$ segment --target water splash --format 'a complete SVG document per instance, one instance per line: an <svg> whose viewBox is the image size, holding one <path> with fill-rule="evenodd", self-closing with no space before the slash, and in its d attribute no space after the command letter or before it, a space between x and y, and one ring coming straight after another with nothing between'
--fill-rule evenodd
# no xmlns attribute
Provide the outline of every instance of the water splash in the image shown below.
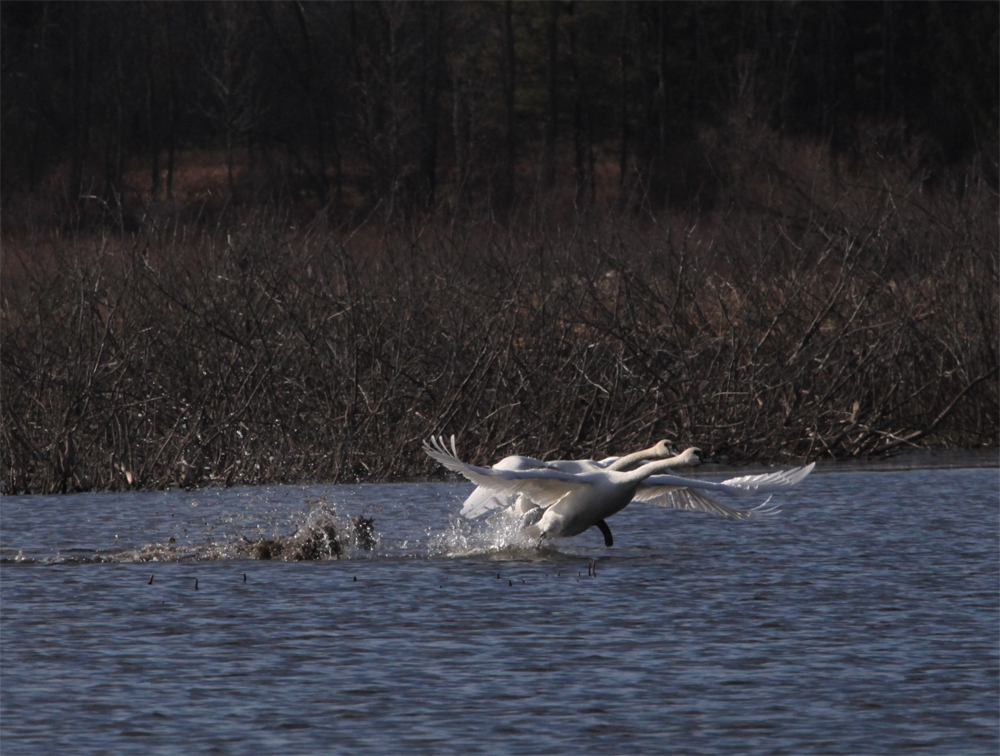
<svg viewBox="0 0 1000 756"><path fill-rule="evenodd" d="M521 532L521 522L515 517L498 517L472 522L456 517L451 520L447 530L436 532L428 532L426 547L428 556L460 557L473 556L494 556L502 559L535 558L548 551L547 545L526 537Z"/></svg>
<svg viewBox="0 0 1000 756"><path fill-rule="evenodd" d="M366 559L419 559L484 558L501 561L538 561L562 554L566 546L523 538L518 520L501 516L472 522L459 517L437 487L429 490L383 486L358 490L344 488L314 492L290 488L198 493L175 502L152 499L150 509L136 511L132 516L119 517L102 499L94 509L102 527L75 532L61 519L64 535L47 550L0 550L0 562L45 565L111 563L163 563L261 559L278 561Z"/></svg>
<svg viewBox="0 0 1000 756"><path fill-rule="evenodd" d="M306 521L290 537L265 538L255 541L245 538L246 545L238 548L240 555L256 559L280 559L288 561L339 559L351 552L372 551L377 543L373 519L355 515L347 524L339 522L334 509L326 506L317 506L310 510Z"/></svg>
<svg viewBox="0 0 1000 756"><path fill-rule="evenodd" d="M10 561L18 563L57 564L114 563L176 562L236 559L250 559L296 561L352 558L369 555L377 548L379 539L373 518L360 516L340 516L334 507L321 500L306 500L307 510L303 519L291 534L264 536L265 526L260 523L250 529L251 536L241 533L220 536L214 533L216 525L206 529L204 543L190 543L171 535L166 541L146 544L136 548L115 548L93 551L82 548L59 552L53 557L31 558L20 552ZM236 518L228 517L221 520L231 526Z"/></svg>

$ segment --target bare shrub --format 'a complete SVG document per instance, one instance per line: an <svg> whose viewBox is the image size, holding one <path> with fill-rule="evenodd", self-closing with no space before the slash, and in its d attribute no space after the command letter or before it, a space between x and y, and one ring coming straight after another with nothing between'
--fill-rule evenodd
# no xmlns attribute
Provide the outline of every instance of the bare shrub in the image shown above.
<svg viewBox="0 0 1000 756"><path fill-rule="evenodd" d="M322 215L305 225L275 209L249 211L227 228L167 217L102 234L35 229L6 235L3 254L2 445L4 489L9 492L407 478L431 473L417 442L433 433L458 433L468 457L485 462L511 452L567 456L612 453L668 437L732 461L879 454L908 445L997 445L998 286L996 193L979 183L961 193L928 193L904 166L880 165L875 155L848 170L819 146L722 134L705 151L725 175L710 213L637 216L610 211L557 226L530 214L522 224L481 217L412 219L404 226L332 228Z"/></svg>

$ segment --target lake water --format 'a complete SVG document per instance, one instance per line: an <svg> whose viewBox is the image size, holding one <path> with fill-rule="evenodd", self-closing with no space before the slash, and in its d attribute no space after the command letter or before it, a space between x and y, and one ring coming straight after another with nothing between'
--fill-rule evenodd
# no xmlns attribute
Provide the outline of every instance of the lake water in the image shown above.
<svg viewBox="0 0 1000 756"><path fill-rule="evenodd" d="M610 520L616 546L607 549L598 530L533 549L490 527L456 522L459 504L472 487L456 483L293 487L3 498L0 549L0 748L3 754L664 754L997 754L1000 605L998 598L998 511L1000 471L990 468L814 474L798 487L775 498L780 515L743 522L634 504ZM321 513L332 514L342 533L355 514L373 518L378 542L372 552L347 543L340 559L264 562L246 557L250 542L289 535Z"/></svg>

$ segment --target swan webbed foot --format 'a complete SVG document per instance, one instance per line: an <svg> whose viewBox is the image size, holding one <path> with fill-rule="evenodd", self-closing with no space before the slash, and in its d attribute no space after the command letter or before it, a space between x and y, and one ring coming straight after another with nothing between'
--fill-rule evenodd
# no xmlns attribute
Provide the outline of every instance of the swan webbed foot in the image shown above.
<svg viewBox="0 0 1000 756"><path fill-rule="evenodd" d="M594 524L604 536L605 546L609 547L613 546L613 537L609 527L604 519L603 519Z"/></svg>

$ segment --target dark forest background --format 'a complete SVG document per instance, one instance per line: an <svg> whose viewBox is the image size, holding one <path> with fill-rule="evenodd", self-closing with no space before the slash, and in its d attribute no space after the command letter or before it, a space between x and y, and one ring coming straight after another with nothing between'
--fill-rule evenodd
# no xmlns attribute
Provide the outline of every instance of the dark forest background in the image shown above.
<svg viewBox="0 0 1000 756"><path fill-rule="evenodd" d="M476 2L4 2L0 3L1 216L0 452L4 492L324 480L386 480L431 474L418 442L433 433L457 433L464 457L485 463L510 453L566 457L624 453L666 437L721 461L777 461L890 454L920 446L998 446L1000 310L998 171L1000 4L993 2Z"/></svg>
<svg viewBox="0 0 1000 756"><path fill-rule="evenodd" d="M577 206L624 187L653 203L708 201L724 167L712 165L698 136L738 118L767 122L779 135L819 138L837 155L856 147L860 135L878 125L899 125L880 148L900 152L914 134L927 138L915 167L927 183L960 179L970 159L985 150L993 159L984 167L995 186L998 115L998 3L991 2L656 3L652 2L427 3L389 2L4 2L2 7L3 198L43 189L77 205L89 197L134 211L152 199L205 199L209 188L239 202L276 198L356 210L379 202L397 211L486 200L502 207L557 185L571 187ZM180 167L200 161L202 174L180 186ZM221 165L225 170L223 187L210 186Z"/></svg>

